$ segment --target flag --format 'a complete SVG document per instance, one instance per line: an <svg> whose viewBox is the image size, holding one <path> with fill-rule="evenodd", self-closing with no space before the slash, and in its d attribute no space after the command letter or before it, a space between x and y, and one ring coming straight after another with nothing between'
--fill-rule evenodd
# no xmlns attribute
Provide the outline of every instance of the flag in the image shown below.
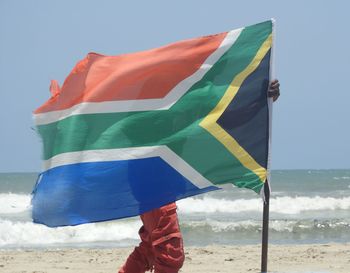
<svg viewBox="0 0 350 273"><path fill-rule="evenodd" d="M218 34L182 41L148 51L112 56L90 53L73 68L61 87L53 80L51 84L51 98L34 112L36 127L43 144L43 169L33 190L32 203L32 214L34 222L53 227L103 221L138 215L176 200L218 189L223 184L228 183L260 192L268 173L267 167L269 134L269 114L267 94L269 79L273 21L266 22Z"/></svg>

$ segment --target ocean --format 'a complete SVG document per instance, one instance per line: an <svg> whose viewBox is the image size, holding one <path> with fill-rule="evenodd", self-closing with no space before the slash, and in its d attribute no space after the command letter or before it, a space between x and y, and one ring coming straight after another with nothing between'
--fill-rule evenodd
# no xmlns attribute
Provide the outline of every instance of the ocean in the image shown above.
<svg viewBox="0 0 350 273"><path fill-rule="evenodd" d="M272 170L271 183L272 191L270 205L270 219L269 242L276 244L298 244L311 243L350 242L350 170ZM90 247L97 248L131 246L137 244L139 240L137 233L141 223L138 217L106 222L88 224L71 227L49 228L39 224L32 223L30 204L31 192L37 177L37 173L0 173L0 249L53 248L78 247ZM225 189L178 201L178 209L181 228L186 246L201 246L213 244L231 245L250 244L261 243L262 208L262 197L249 190L240 189L229 186Z"/></svg>

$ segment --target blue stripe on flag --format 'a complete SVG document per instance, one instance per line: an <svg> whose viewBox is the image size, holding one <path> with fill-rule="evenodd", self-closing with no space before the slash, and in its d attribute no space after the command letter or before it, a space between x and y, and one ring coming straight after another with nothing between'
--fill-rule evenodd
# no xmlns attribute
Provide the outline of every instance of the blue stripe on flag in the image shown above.
<svg viewBox="0 0 350 273"><path fill-rule="evenodd" d="M52 227L78 224L116 219L138 215L171 202L190 196L218 189L217 187L212 186L200 189L194 185L158 156L152 158L102 162L79 163L57 167L44 172L34 190L35 194L32 200L33 208L32 212L34 222L44 224Z"/></svg>

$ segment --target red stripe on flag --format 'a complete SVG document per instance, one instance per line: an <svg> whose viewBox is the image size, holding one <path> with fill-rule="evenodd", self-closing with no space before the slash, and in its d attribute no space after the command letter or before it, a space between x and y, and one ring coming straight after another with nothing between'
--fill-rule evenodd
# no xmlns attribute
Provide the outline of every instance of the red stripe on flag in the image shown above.
<svg viewBox="0 0 350 273"><path fill-rule="evenodd" d="M45 103L34 112L41 113L66 109L83 102L100 102L105 101L128 100L164 98L178 83L196 72L209 55L215 51L228 33L221 33L221 34L203 37L179 42L163 47L141 52L116 56L106 56L94 53L89 53L86 58L79 62L74 68L65 81L59 93L58 92Z"/></svg>

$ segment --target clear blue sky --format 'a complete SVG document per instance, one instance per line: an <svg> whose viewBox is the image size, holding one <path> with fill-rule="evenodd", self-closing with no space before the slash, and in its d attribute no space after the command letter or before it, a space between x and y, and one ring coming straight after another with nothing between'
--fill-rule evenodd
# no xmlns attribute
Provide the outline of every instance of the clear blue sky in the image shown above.
<svg viewBox="0 0 350 273"><path fill-rule="evenodd" d="M51 79L57 79L61 84L77 61L83 58L88 52L93 51L111 55L148 49L179 40L225 31L275 18L277 22L275 65L276 76L280 80L282 95L274 107L272 169L350 168L350 89L348 84L350 59L350 1L93 1L37 1L0 0L0 172L25 171L40 171L41 144L34 130L31 112L50 97L48 89Z"/></svg>

